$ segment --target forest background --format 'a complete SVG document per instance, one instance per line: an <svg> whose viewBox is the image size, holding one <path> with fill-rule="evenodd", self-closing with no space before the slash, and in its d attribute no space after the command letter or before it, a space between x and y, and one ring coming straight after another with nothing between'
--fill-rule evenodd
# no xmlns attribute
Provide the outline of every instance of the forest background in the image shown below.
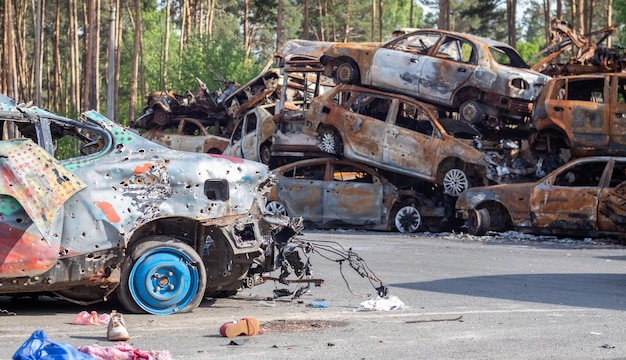
<svg viewBox="0 0 626 360"><path fill-rule="evenodd" d="M625 50L618 45L626 45L626 1L603 0L312 0L0 0L2 45L1 52L0 92L20 102L30 102L61 115L74 117L84 110L94 109L125 125L138 116L145 104L145 94L168 89L180 94L198 88L196 77L205 81L211 90L218 90L221 85L217 72L224 78L241 84L258 75L277 49L289 39L302 39L341 42L385 41L395 28L437 28L469 33L509 43L527 60L549 44L551 18L557 18L569 22L577 34L584 34L615 24L618 28L611 38L611 44L620 54Z"/></svg>

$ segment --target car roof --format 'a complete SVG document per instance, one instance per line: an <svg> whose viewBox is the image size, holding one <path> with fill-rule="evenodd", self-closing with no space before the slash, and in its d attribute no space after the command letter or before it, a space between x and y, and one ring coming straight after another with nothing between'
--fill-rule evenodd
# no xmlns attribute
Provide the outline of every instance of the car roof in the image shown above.
<svg viewBox="0 0 626 360"><path fill-rule="evenodd" d="M427 29L420 29L406 34L406 36L410 36L422 32L435 32L448 35L453 35L461 37L474 42L481 42L491 47L504 47L514 49L512 46L506 43L488 38L478 36L466 33L457 32L438 29L431 28Z"/></svg>

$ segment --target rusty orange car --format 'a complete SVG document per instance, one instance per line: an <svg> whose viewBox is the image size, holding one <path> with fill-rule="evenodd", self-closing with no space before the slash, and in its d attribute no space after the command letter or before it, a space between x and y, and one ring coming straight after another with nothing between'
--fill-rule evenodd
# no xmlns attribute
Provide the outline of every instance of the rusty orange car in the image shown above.
<svg viewBox="0 0 626 360"><path fill-rule="evenodd" d="M306 115L304 133L319 135L319 147L325 152L363 163L375 167L413 177L441 186L446 194L457 196L471 186L486 185L498 178L498 167L490 155L476 148L475 137L481 134L467 124L453 119L436 119L437 112L434 107L408 97L356 86L341 85L313 100Z"/></svg>
<svg viewBox="0 0 626 360"><path fill-rule="evenodd" d="M556 154L566 151L565 160L570 155L574 157L601 155L626 156L626 73L603 73L561 77L553 79L545 86L537 101L532 117L532 123L530 143L537 153Z"/></svg>
<svg viewBox="0 0 626 360"><path fill-rule="evenodd" d="M610 157L587 157L574 160L560 167L542 179L536 182L498 185L472 188L459 196L456 203L457 217L465 219L468 232L474 235L483 235L490 231L498 231L515 230L528 233L574 236L580 237L607 234L622 236L626 230L626 157Z"/></svg>

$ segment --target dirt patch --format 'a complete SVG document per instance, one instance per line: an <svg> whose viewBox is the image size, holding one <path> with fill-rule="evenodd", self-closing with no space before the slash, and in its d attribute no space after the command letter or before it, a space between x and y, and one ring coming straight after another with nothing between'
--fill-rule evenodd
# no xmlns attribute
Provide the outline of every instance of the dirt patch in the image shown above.
<svg viewBox="0 0 626 360"><path fill-rule="evenodd" d="M328 328L346 326L349 324L343 321L321 320L274 320L263 324L261 326L265 331L278 332L294 332L315 331Z"/></svg>

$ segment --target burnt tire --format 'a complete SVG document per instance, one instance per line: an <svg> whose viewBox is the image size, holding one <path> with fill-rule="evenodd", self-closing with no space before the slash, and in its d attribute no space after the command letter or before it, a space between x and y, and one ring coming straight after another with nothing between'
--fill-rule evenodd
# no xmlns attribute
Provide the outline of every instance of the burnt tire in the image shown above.
<svg viewBox="0 0 626 360"><path fill-rule="evenodd" d="M168 113L161 109L155 109L153 113L152 118L153 122L157 125L162 126L168 125L170 122L170 117Z"/></svg>
<svg viewBox="0 0 626 360"><path fill-rule="evenodd" d="M485 116L485 113L481 106L477 102L473 101L466 101L460 106L459 111L459 115L461 120L465 122L470 124L474 124L479 122L483 120Z"/></svg>
<svg viewBox="0 0 626 360"><path fill-rule="evenodd" d="M394 229L399 232L404 233L412 233L416 232L421 228L422 224L422 219L421 215L419 211L415 206L411 205L402 205L404 206L399 206L393 214L392 220L394 225Z"/></svg>
<svg viewBox="0 0 626 360"><path fill-rule="evenodd" d="M346 61L339 64L336 69L334 79L336 83L351 84L358 84L360 75L359 70L357 66L354 62L350 61Z"/></svg>
<svg viewBox="0 0 626 360"><path fill-rule="evenodd" d="M468 215L467 225L468 233L472 235L478 236L482 236L486 234L490 229L491 218L488 209L483 208L481 209L471 209Z"/></svg>
<svg viewBox="0 0 626 360"><path fill-rule="evenodd" d="M269 165L270 164L272 159L271 152L271 144L265 143L260 146L259 152L259 156L260 160L263 164Z"/></svg>
<svg viewBox="0 0 626 360"><path fill-rule="evenodd" d="M337 156L340 156L342 151L341 148L341 142L338 135L334 130L330 129L323 129L320 134L318 140L318 148L324 152Z"/></svg>
<svg viewBox="0 0 626 360"><path fill-rule="evenodd" d="M203 298L207 281L207 273L201 257L193 248L186 244L166 236L151 236L127 250L127 255L122 265L120 284L117 290L117 295L122 305L132 313L148 313L160 315L191 311L198 307Z"/></svg>
<svg viewBox="0 0 626 360"><path fill-rule="evenodd" d="M446 194L457 197L466 190L470 187L470 182L469 178L466 173L462 170L457 168L453 168L446 171L444 175L442 180L442 184L444 188L444 194Z"/></svg>

